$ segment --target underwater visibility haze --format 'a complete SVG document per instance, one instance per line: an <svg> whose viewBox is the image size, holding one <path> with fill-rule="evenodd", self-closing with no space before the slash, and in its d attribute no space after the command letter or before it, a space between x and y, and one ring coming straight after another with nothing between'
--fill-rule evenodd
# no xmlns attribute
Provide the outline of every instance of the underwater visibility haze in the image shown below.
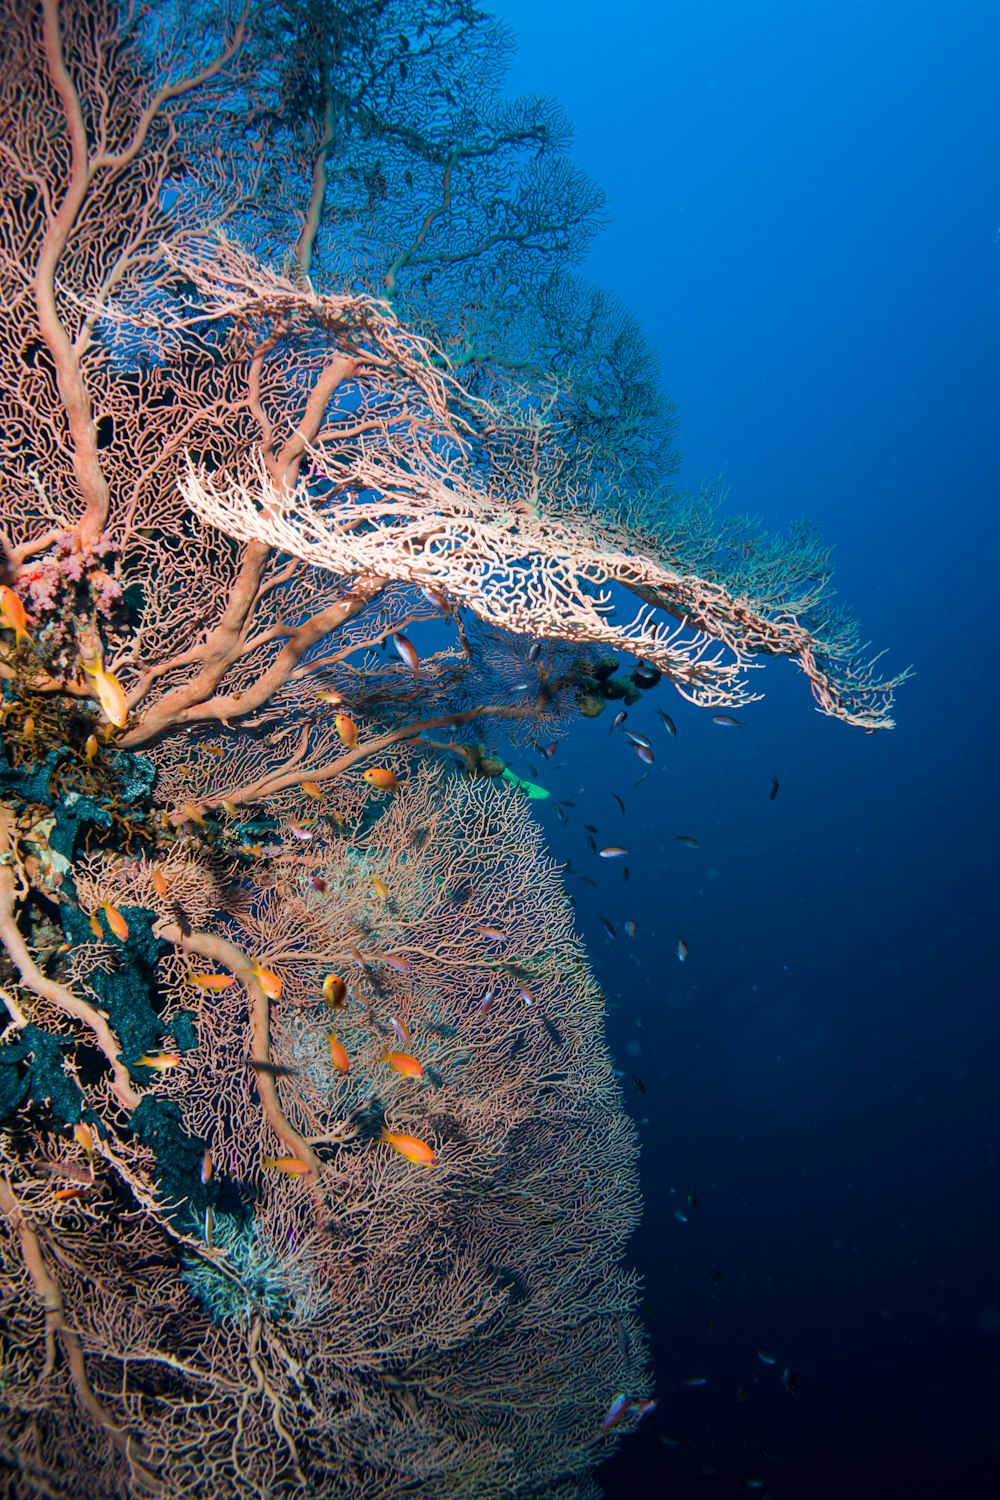
<svg viewBox="0 0 1000 1500"><path fill-rule="evenodd" d="M0 1495L81 1500L259 1496L274 1500L624 1500L633 1496L993 1496L1000 1487L1000 1287L998 1283L995 700L991 652L999 470L997 12L988 4L646 3L396 0L0 4Z"/></svg>

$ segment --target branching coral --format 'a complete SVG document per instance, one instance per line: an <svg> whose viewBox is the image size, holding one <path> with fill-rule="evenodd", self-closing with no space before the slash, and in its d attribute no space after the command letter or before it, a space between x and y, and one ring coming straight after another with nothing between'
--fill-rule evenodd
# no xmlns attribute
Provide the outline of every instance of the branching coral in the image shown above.
<svg viewBox="0 0 1000 1500"><path fill-rule="evenodd" d="M620 1261L637 1213L635 1146L601 1038L602 1009L557 878L493 740L495 725L522 741L664 681L714 707L746 701L745 669L768 653L798 660L823 711L867 728L886 727L894 686L859 659L850 623L827 605L826 555L805 530L780 545L670 493L672 415L635 322L568 276L599 219L600 196L569 163L557 110L499 94L505 33L463 0L123 7L0 0L0 465L5 479L0 524L0 994L9 1023L0 1038L0 1254L4 1277L0 1471L20 1496L136 1495L239 1495L441 1499L591 1496L588 1472L610 1442L598 1424L614 1390L648 1390L634 1282ZM392 1151L381 1129L423 1141L432 1168ZM404 632L432 621L433 648L417 657ZM619 617L617 588L642 601ZM607 649L646 658L629 672Z"/></svg>
<svg viewBox="0 0 1000 1500"><path fill-rule="evenodd" d="M383 1454L426 1495L513 1494L586 1462L599 1446L599 1415L615 1387L644 1388L633 1281L614 1266L636 1216L634 1144L600 1038L602 1010L557 879L518 793L429 766L407 775L396 797L356 835L318 837L305 870L290 851L272 858L259 888L242 875L226 887L196 845L171 857L176 888L206 881L207 932L160 923L178 953L160 966L163 1018L193 1008L197 1050L142 1089L142 1118L151 1104L192 1142L186 1199L161 1200L155 1132L130 1149L115 1099L90 1088L87 1112L100 1139L93 1190L69 1173L86 1161L52 1138L53 1171L37 1182L14 1136L6 1144L6 1171L42 1214L61 1172L84 1193L53 1212L56 1244L81 1213L86 1234L57 1266L64 1317L77 1334L87 1387L117 1432L141 1432L146 1463L171 1493L186 1493L187 1474L211 1417L218 1432L237 1433L238 1473L264 1476L276 1434L306 1493L322 1474L343 1493L370 1494L369 1453ZM92 857L80 884L84 900L113 897L129 913L149 900L149 866ZM401 1160L378 1141L381 1121L434 1142L440 1165L431 1172ZM380 1061L394 1020L409 1033L425 1077L405 1080ZM96 1257L106 1245L135 1296L92 1305ZM111 1445L99 1464L109 1494L122 1479L144 1494L139 1458ZM61 1396L50 1423L36 1411L31 1420L44 1464L66 1440ZM116 1197L127 1182L140 1193L133 1235L118 1241ZM298 1145L314 1171L292 1179L261 1163ZM13 1463L27 1429L23 1394L11 1404L6 1460ZM330 1011L321 981L334 968L348 979L346 1007ZM194 962L235 979L220 993L192 984ZM326 1037L334 1026L351 1059L346 1077L332 1069ZM250 956L282 984L265 1011ZM161 1404L143 1403L134 1382L145 1369ZM197 1172L206 1145L215 1165L207 1186ZM59 1364L45 1377L54 1395L66 1377ZM12 1275L19 1252L16 1234L4 1244Z"/></svg>

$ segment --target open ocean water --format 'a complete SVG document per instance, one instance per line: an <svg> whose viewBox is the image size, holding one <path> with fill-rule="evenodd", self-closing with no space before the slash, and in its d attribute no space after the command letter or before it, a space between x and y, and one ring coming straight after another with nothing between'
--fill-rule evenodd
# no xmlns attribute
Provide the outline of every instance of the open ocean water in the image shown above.
<svg viewBox="0 0 1000 1500"><path fill-rule="evenodd" d="M983 0L920 4L889 0L676 0L670 4L508 0L498 8L520 37L510 87L556 96L577 127L575 157L608 191L611 221L585 269L633 308L662 355L665 384L680 406L684 482L723 477L732 508L777 527L808 515L836 546L837 584L893 667L914 663L892 733L866 736L815 714L804 681L785 663L758 672L763 701L739 713L744 728L717 726L663 685L643 698L627 724L654 741L651 776L604 719L578 724L545 779L555 795L542 812L553 851L598 884L566 876L610 1009L610 1039L641 1134L645 1215L631 1252L642 1273L659 1405L601 1473L608 1497L773 1495L777 1500L1000 1495L1000 1255L998 1251L997 715L1000 291L1000 8ZM626 864L592 858L582 824L629 848ZM664 732L656 706L676 719L676 739ZM576 801L562 824L553 801Z"/></svg>

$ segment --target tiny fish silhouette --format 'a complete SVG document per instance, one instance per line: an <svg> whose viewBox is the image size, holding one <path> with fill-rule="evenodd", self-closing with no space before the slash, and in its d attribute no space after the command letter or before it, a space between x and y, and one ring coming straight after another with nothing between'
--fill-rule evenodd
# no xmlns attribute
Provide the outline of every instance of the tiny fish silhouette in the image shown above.
<svg viewBox="0 0 1000 1500"><path fill-rule="evenodd" d="M265 1074L272 1077L293 1077L298 1076L298 1070L294 1068L254 1059L250 1065L256 1074Z"/></svg>

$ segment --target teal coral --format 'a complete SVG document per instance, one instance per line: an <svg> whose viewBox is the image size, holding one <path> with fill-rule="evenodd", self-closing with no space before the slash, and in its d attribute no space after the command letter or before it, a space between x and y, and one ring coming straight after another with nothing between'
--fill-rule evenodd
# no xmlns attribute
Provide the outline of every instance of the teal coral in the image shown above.
<svg viewBox="0 0 1000 1500"><path fill-rule="evenodd" d="M28 1099L37 1104L44 1104L59 1124L74 1125L82 1118L82 1095L73 1077L65 1071L61 1039L33 1024L29 1024L20 1031L16 1039L0 1048L0 1119L10 1119Z"/></svg>

